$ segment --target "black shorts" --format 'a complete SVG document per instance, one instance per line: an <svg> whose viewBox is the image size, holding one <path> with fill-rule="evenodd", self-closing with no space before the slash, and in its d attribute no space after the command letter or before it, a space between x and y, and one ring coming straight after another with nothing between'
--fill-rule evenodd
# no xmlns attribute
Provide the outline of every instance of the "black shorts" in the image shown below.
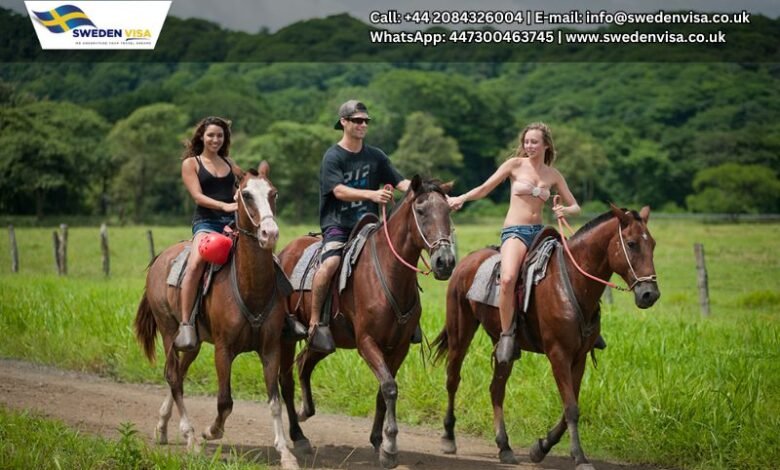
<svg viewBox="0 0 780 470"><path fill-rule="evenodd" d="M322 247L320 261L322 263L327 259L334 256L342 256L344 246L348 239L350 231L341 227L334 226L326 229L323 234Z"/></svg>

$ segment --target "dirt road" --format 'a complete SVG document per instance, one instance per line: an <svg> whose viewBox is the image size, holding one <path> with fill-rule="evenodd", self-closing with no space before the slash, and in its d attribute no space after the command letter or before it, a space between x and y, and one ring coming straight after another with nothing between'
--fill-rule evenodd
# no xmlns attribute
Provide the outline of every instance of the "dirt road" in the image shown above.
<svg viewBox="0 0 780 470"><path fill-rule="evenodd" d="M0 405L12 409L31 409L43 415L61 420L73 428L113 438L118 436L117 427L124 422L132 422L151 444L158 410L166 392L161 386L118 383L92 375L39 366L19 361L0 359ZM460 470L485 469L574 469L573 461L567 458L550 456L540 465L530 463L526 449L514 447L521 465L515 466L498 464L496 446L489 440L460 435L458 441L458 455L442 455L439 443L440 429L402 426L398 434L399 469L437 469ZM314 448L314 453L309 455L297 454L301 468L334 468L359 469L378 468L377 459L368 441L371 419L318 414L302 425ZM227 423L224 438L219 442L227 446L235 446L240 453L246 453L259 461L277 465L279 456L272 445L273 438L269 408L263 403L237 400ZM198 434L213 421L216 411L216 398L209 396L192 396L187 398L188 411ZM599 470L656 470L648 466L625 465L592 461ZM168 429L172 446L182 448L182 441L178 434L178 416L175 410ZM213 449L217 444L209 443L206 447Z"/></svg>

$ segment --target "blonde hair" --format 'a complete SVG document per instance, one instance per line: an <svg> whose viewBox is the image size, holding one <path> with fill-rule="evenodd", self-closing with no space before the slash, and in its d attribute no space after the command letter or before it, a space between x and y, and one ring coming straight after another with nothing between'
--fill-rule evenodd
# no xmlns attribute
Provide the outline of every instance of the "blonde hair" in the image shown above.
<svg viewBox="0 0 780 470"><path fill-rule="evenodd" d="M544 122L536 122L528 125L523 129L519 135L519 144L515 153L514 156L527 158L527 155L524 149L524 139L527 132L531 130L539 130L542 134L544 143L547 147L544 158L544 163L549 166L555 161L556 153L550 128Z"/></svg>

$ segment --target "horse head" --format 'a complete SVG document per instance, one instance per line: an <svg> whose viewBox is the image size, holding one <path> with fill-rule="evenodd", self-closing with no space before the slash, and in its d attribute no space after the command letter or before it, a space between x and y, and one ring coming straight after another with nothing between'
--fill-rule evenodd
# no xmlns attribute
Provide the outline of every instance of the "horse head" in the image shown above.
<svg viewBox="0 0 780 470"><path fill-rule="evenodd" d="M456 264L455 253L452 238L452 230L450 214L450 208L446 200L446 194L452 189L453 183L441 183L435 180L423 180L416 174L411 181L409 189L411 200L411 214L410 227L416 227L414 239L417 246L428 251L434 276L437 280L448 280Z"/></svg>
<svg viewBox="0 0 780 470"><path fill-rule="evenodd" d="M611 212L618 222L618 232L610 242L609 257L609 263L613 271L619 274L629 286L635 297L635 304L640 308L647 308L652 306L661 295L657 284L653 259L653 253L656 243L647 228L650 210L649 206L643 207L640 212L630 211L611 205Z"/></svg>
<svg viewBox="0 0 780 470"><path fill-rule="evenodd" d="M240 232L257 240L261 249L273 250L278 239L279 229L275 219L277 191L269 178L270 168L268 162L262 161L257 170L252 169L245 173L240 181L237 200L238 204L238 218L237 225Z"/></svg>

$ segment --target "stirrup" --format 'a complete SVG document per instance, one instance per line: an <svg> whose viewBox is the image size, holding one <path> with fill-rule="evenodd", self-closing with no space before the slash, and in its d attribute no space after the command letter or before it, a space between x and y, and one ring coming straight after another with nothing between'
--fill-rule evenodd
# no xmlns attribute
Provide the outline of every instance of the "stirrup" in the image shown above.
<svg viewBox="0 0 780 470"><path fill-rule="evenodd" d="M415 329L410 342L413 344L421 344L422 342L423 337L423 333L420 326L418 324Z"/></svg>
<svg viewBox="0 0 780 470"><path fill-rule="evenodd" d="M332 353L335 349L335 343L332 334L328 325L320 323L318 323L309 329L308 342L309 346L312 350L328 354Z"/></svg>
<svg viewBox="0 0 780 470"><path fill-rule="evenodd" d="M180 351L187 352L195 350L198 345L197 333L195 328L193 325L186 323L181 323L179 327L178 333L174 343L175 348Z"/></svg>
<svg viewBox="0 0 780 470"><path fill-rule="evenodd" d="M502 331L495 352L496 361L500 364L506 364L515 359L520 357L514 357L515 341L515 333L503 333Z"/></svg>
<svg viewBox="0 0 780 470"><path fill-rule="evenodd" d="M286 314L282 331L282 337L286 339L291 339L296 341L308 338L308 331L304 325L296 319L298 318L291 314Z"/></svg>

